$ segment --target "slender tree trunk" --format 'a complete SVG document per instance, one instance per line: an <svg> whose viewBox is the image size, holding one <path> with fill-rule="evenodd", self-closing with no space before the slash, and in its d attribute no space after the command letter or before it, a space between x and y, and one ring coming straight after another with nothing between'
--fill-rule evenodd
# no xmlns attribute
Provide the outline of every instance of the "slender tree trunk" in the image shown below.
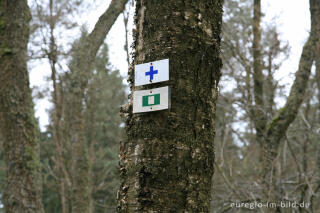
<svg viewBox="0 0 320 213"><path fill-rule="evenodd" d="M315 50L316 71L316 79L318 90L318 101L320 102L320 39L318 39L316 43ZM314 19L313 21L315 22L314 26L314 31L316 35L320 35L320 20L318 20L315 18ZM314 15L315 13L314 17L318 17L320 17L320 5L316 5L313 7L317 8L313 10ZM320 104L319 105L319 120L320 118Z"/></svg>
<svg viewBox="0 0 320 213"><path fill-rule="evenodd" d="M272 71L272 66L274 62L273 61L273 57L271 51L268 54L268 65L267 69L268 73L265 82L265 89L266 87L265 96L265 101L267 102L265 105L266 114L268 119L272 118L272 117L274 114L274 110L273 110L275 103L274 101L276 92L276 87L274 84L274 79Z"/></svg>
<svg viewBox="0 0 320 213"><path fill-rule="evenodd" d="M254 102L254 107L252 111L252 119L255 127L256 133L256 141L260 146L260 152L262 153L269 152L268 145L264 143L265 139L267 119L267 111L265 106L264 95L264 76L262 71L261 44L261 26L260 28L261 20L261 0L253 0L254 4L253 5L253 51L253 78L254 86L253 84ZM264 172L266 169L263 163L263 155L260 155L261 168L262 172L261 171L262 176L261 181L263 189L262 198L265 199L269 199L268 193L271 194L269 185L268 184L264 177ZM273 168L273 172L277 170ZM275 174L272 175L275 177Z"/></svg>
<svg viewBox="0 0 320 213"><path fill-rule="evenodd" d="M217 87L221 73L220 44L220 37L222 17L222 0L213 1L201 0L197 1L187 0L183 1L169 0L165 3L158 1L137 0L136 13L136 20L137 30L135 40L135 56L134 63L138 64L166 58L170 59L170 81L156 85L171 85L171 110L136 114L132 114L132 102L122 110L127 117L126 125L127 141L120 149L120 167L121 185L118 195L118 212L209 212L211 188L211 179L213 171L214 152L213 148L215 116L215 107L217 95ZM136 90L132 85L133 71L129 75L132 90ZM141 88L155 88L154 84Z"/></svg>
<svg viewBox="0 0 320 213"><path fill-rule="evenodd" d="M69 180L69 176L63 160L63 150L62 133L60 128L61 124L62 112L62 106L61 99L59 95L58 84L57 85L56 74L56 61L51 59L50 60L51 70L52 72L51 77L53 84L53 101L54 105L53 120L53 137L55 142L56 150L55 162L57 166L57 173L59 189L60 198L61 206L61 213L67 213L68 211L67 198L67 186L72 184L67 184L71 181L66 181Z"/></svg>
<svg viewBox="0 0 320 213"><path fill-rule="evenodd" d="M316 73L316 80L318 91L318 120L320 120L320 5L319 1L314 0L310 2L310 5L312 5L311 10L312 15L313 29L315 36L316 41L315 50ZM312 206L316 206L316 199L314 199L315 195L312 195L310 199L311 200L311 204ZM316 194L320 189L320 181L318 180L317 186L315 190L314 189L314 194ZM318 166L318 174L320 174L320 158L319 156L316 163ZM316 212L315 209L314 212Z"/></svg>
<svg viewBox="0 0 320 213"><path fill-rule="evenodd" d="M39 153L38 127L34 115L33 105L26 62L27 58L27 47L29 36L29 23L31 16L26 0L1 0L0 3L0 130L4 140L3 145L5 155L7 174L7 178L4 191L4 198L5 212L10 213L42 213L43 209L41 201L41 179Z"/></svg>
<svg viewBox="0 0 320 213"><path fill-rule="evenodd" d="M253 34L254 38L253 43L253 70L254 92L255 108L253 113L255 118L253 119L256 131L256 139L259 144L262 144L263 138L265 134L265 129L267 120L266 115L263 96L264 94L263 89L263 85L264 77L262 71L261 48L261 30L260 26L261 18L261 0L254 0L254 7L253 30Z"/></svg>
<svg viewBox="0 0 320 213"><path fill-rule="evenodd" d="M128 23L129 15L129 11L125 11L122 13L123 17L124 24L125 30L125 43L124 50L125 50L127 55L127 59L128 67L130 66L130 54L128 36Z"/></svg>
<svg viewBox="0 0 320 213"><path fill-rule="evenodd" d="M54 35L55 27L55 17L53 13L54 2L51 0L49 1L50 19L50 42L48 56L51 68L51 78L53 85L53 92L52 97L54 106L53 115L53 138L55 142L56 150L55 160L58 180L57 181L57 185L59 185L59 190L61 206L61 213L68 213L67 190L70 185L69 175L65 166L63 158L63 146L62 131L60 127L61 125L62 113L63 111L62 106L63 106L59 88L57 81L57 73L56 69L57 59L57 51L56 46L57 46Z"/></svg>

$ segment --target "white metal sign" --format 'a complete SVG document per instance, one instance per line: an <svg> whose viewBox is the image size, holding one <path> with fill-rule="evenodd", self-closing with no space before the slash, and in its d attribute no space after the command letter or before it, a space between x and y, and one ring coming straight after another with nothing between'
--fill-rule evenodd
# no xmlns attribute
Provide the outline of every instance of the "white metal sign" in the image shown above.
<svg viewBox="0 0 320 213"><path fill-rule="evenodd" d="M134 91L133 94L133 113L147 112L167 109L170 107L169 92L169 87L167 86L163 87L154 89L144 90Z"/></svg>
<svg viewBox="0 0 320 213"><path fill-rule="evenodd" d="M168 81L169 79L169 59L163 59L165 60L161 60L147 63L143 64L135 65L135 86L137 86L155 83L159 82Z"/></svg>

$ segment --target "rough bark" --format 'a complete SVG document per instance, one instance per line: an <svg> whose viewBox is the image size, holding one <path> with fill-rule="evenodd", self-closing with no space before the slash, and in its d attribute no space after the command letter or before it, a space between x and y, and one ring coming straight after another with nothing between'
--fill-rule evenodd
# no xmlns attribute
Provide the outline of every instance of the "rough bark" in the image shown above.
<svg viewBox="0 0 320 213"><path fill-rule="evenodd" d="M142 86L138 89L154 88L169 84L171 88L171 109L162 111L136 114L132 114L132 102L121 110L127 118L126 123L127 141L120 146L120 170L121 184L118 194L118 212L209 212L210 195L214 156L213 142L215 133L214 127L215 121L215 106L217 95L217 87L221 73L220 44L220 36L222 17L222 0L211 1L203 0L195 1L189 0L181 1L169 0L165 3L158 1L137 0L136 15L136 21L137 29L135 39L135 53L134 64L139 64L161 59L170 58L170 81L153 85ZM128 73L132 91L138 88L133 87L133 70Z"/></svg>
<svg viewBox="0 0 320 213"><path fill-rule="evenodd" d="M4 199L5 212L10 213L42 213L43 211L41 200L41 179L39 153L38 127L34 115L33 105L26 62L27 58L27 47L29 36L29 23L31 16L26 0L1 0L0 3L0 131L4 138L3 145L7 170Z"/></svg>
<svg viewBox="0 0 320 213"><path fill-rule="evenodd" d="M275 190L273 185L274 183L274 161L278 153L278 148L281 140L285 135L285 133L289 126L294 120L297 116L298 110L304 99L304 95L307 87L307 83L309 79L312 65L314 60L314 50L317 43L319 43L319 33L320 7L320 2L317 0L310 0L311 24L311 32L308 40L304 46L302 52L300 59L299 66L296 76L285 105L272 120L268 123L266 130L266 137L264 143L264 166L263 175L264 181L267 185L268 197L272 197Z"/></svg>
<svg viewBox="0 0 320 213"><path fill-rule="evenodd" d="M128 0L112 0L111 4L104 14L100 17L93 30L82 42L77 51L77 55L73 58L70 64L72 75L75 75L71 90L73 97L71 101L73 121L70 127L72 134L71 140L72 144L73 166L72 173L72 212L82 213L81 212L86 213L93 210L90 207L92 197L91 192L91 187L87 185L90 183L90 163L88 153L88 149L86 140L84 127L83 102L89 74L93 67L95 57L107 34L119 15L123 11Z"/></svg>

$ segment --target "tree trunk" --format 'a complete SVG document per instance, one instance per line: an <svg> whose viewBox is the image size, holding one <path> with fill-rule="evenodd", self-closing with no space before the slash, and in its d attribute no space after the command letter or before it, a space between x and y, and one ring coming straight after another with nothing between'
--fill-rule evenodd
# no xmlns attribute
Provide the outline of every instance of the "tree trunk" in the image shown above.
<svg viewBox="0 0 320 213"><path fill-rule="evenodd" d="M262 71L261 48L261 31L260 27L261 17L261 0L254 0L254 7L253 30L253 34L254 38L253 43L253 72L254 88L254 92L255 106L253 114L254 114L254 119L253 119L256 131L256 139L259 144L262 143L265 132L266 123L267 121L263 97L264 94L263 89L263 85L264 77Z"/></svg>
<svg viewBox="0 0 320 213"><path fill-rule="evenodd" d="M74 76L71 88L72 97L71 102L72 109L71 110L73 119L70 128L72 136L71 138L72 148L72 212L77 213L85 213L93 211L90 207L92 197L91 191L92 187L88 185L91 183L90 169L91 165L90 165L87 141L85 135L85 130L83 108L83 102L85 95L85 91L90 73L92 70L95 57L106 36L119 15L123 11L128 0L112 0L111 4L104 14L102 14L91 33L86 37L82 41L70 63L70 70Z"/></svg>
<svg viewBox="0 0 320 213"><path fill-rule="evenodd" d="M316 70L316 79L318 90L318 102L320 103L320 39L318 39L315 48L315 52ZM313 7L317 9L315 9L313 10L314 16L315 17L313 21L315 22L314 25L314 31L316 35L320 35L320 20L316 19L316 17L320 17L320 5L318 4ZM320 118L320 112L319 114L319 120ZM320 104L319 105L319 111L320 109Z"/></svg>
<svg viewBox="0 0 320 213"><path fill-rule="evenodd" d="M120 167L121 185L118 195L118 212L209 212L211 188L211 180L213 172L214 151L213 147L215 118L215 107L217 95L217 87L221 73L220 44L220 37L222 17L222 0L209 1L203 0L195 1L189 0L181 1L169 0L165 2L137 0L136 15L136 20L137 29L135 39L135 53L134 64L138 64L166 58L170 59L170 81L158 84L156 88L168 84L171 88L171 109L162 111L136 114L132 114L132 102L126 107L121 110L127 118L126 123L127 141L120 148ZM132 90L136 90L133 86L133 70L128 74ZM141 89L155 88L154 84L141 87Z"/></svg>
<svg viewBox="0 0 320 213"><path fill-rule="evenodd" d="M27 47L29 36L29 22L31 18L30 12L27 4L27 0L1 0L0 3L0 120L0 129L4 139L3 143L6 163L7 174L7 178L4 191L4 198L5 212L10 213L39 213L43 212L41 200L41 179L39 153L38 127L34 115L33 105L26 62L27 58Z"/></svg>
<svg viewBox="0 0 320 213"><path fill-rule="evenodd" d="M312 65L315 59L315 48L316 44L319 44L320 38L319 30L320 10L320 2L317 0L310 0L311 24L311 30L309 38L303 48L299 64L299 68L296 74L296 76L285 105L269 123L266 128L266 137L264 143L264 150L263 156L264 160L262 176L267 187L267 191L269 199L276 196L274 194L275 188L274 171L275 173L274 165L281 139L285 136L286 131L291 123L293 122L297 115L300 105L302 104L310 75Z"/></svg>
<svg viewBox="0 0 320 213"><path fill-rule="evenodd" d="M54 0L50 0L49 3L50 16L47 18L49 19L50 31L49 51L47 54L49 61L51 69L51 78L53 86L52 98L54 107L52 115L53 125L53 137L55 144L55 149L56 176L58 177L56 182L59 188L60 201L61 205L61 213L69 213L68 198L68 186L71 185L69 176L64 160L63 155L64 151L63 142L63 136L61 126L63 108L61 90L59 89L59 85L57 81L57 72L56 68L58 57L57 46L55 36L54 37L56 24L55 22L56 18L53 11L54 5Z"/></svg>

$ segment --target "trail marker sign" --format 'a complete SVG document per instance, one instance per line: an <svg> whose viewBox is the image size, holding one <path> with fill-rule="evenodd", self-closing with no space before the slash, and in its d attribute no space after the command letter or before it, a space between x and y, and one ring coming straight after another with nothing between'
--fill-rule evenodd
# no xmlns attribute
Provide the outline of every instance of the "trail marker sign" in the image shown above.
<svg viewBox="0 0 320 213"><path fill-rule="evenodd" d="M166 87L162 87L154 89L133 91L133 113L147 112L168 109L170 106L169 88L167 85Z"/></svg>
<svg viewBox="0 0 320 213"><path fill-rule="evenodd" d="M139 86L149 84L166 81L170 80L169 79L169 59L165 59L163 60L155 61L143 64L135 65L135 86Z"/></svg>

